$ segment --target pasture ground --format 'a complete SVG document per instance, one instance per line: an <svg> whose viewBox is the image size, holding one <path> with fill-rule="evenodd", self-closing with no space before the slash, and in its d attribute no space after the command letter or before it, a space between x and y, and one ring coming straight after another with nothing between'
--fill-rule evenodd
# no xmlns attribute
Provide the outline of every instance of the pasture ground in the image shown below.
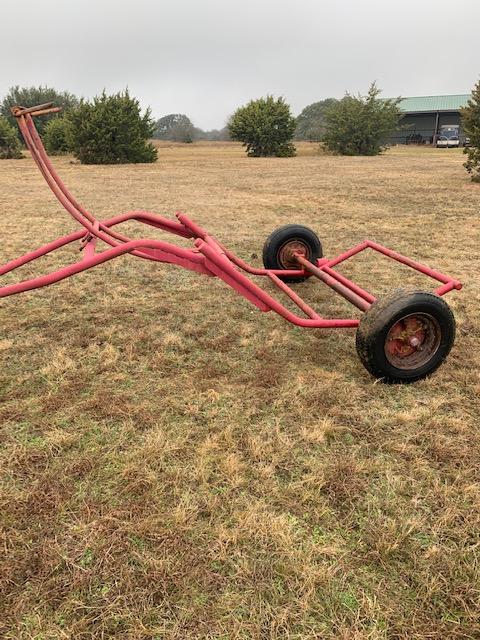
<svg viewBox="0 0 480 640"><path fill-rule="evenodd" d="M314 145L300 145L298 157L290 159L248 159L236 144L162 145L156 165L80 166L67 157L53 160L67 183L82 202L101 218L138 207L166 214L182 209L243 257L259 264L264 238L277 226L295 221L313 227L322 238L326 255L333 255L368 236L464 281L464 290L447 295L457 317L457 342L446 364L431 378L411 386L385 386L374 381L358 362L352 330L305 330L294 328L272 313L262 314L220 282L173 267L125 257L46 289L0 301L0 519L0 636L6 640L169 639L347 640L480 638L479 561L480 539L479 433L480 355L479 215L480 187L469 182L460 151L398 147L375 159L320 156ZM45 185L30 159L0 162L1 263L75 228ZM364 253L341 270L379 294L405 283L431 287L431 282L379 257ZM297 288L324 316L343 316L353 308L321 285L310 280ZM80 258L75 248L21 271L22 276Z"/></svg>

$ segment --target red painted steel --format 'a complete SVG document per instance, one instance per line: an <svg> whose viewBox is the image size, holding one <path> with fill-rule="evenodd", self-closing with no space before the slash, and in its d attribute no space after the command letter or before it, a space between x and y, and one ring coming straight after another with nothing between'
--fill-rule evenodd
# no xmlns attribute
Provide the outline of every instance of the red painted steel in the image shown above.
<svg viewBox="0 0 480 640"><path fill-rule="evenodd" d="M295 304L307 315L311 318L318 319L320 318L319 314L311 307L306 303L289 287L276 275L270 271L268 275L277 287L281 289L286 295L290 297Z"/></svg>
<svg viewBox="0 0 480 640"><path fill-rule="evenodd" d="M333 277L352 291L367 302L371 304L376 301L376 297L364 290L359 286L348 279L344 276L328 266L328 262L320 266L321 270Z"/></svg>
<svg viewBox="0 0 480 640"><path fill-rule="evenodd" d="M355 306L364 312L371 306L369 302L333 277L320 268L313 265L302 255L297 255L297 261L307 270L330 287Z"/></svg>
<svg viewBox="0 0 480 640"><path fill-rule="evenodd" d="M299 254L295 254L300 269L276 270L253 267L234 254L184 214L176 213L177 222L147 211L131 211L100 222L79 203L69 191L57 173L44 148L33 121L34 116L60 111L50 103L29 108L16 107L12 109L31 155L50 188L62 206L82 226L80 230L59 238L0 266L0 276L77 241L83 254L82 259L48 274L0 287L0 298L49 285L127 253L145 259L173 264L205 275L218 277L262 311L273 311L290 322L301 327L324 328L356 327L360 321L356 318L344 319L324 319L283 281L281 277L317 277L364 312L377 298L332 268L368 248L377 251L442 283L436 290L437 296L462 287L460 282L372 241L367 240L332 259L320 259L315 266ZM193 249L186 249L165 241L149 238L133 239L112 228L131 219L193 241ZM266 277L294 302L307 317L297 316L243 273ZM108 247L97 253L98 240Z"/></svg>

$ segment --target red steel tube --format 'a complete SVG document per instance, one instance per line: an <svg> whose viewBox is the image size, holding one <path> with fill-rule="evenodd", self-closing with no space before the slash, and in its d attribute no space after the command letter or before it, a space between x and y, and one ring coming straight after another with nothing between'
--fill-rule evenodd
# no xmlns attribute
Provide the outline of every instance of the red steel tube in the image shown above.
<svg viewBox="0 0 480 640"><path fill-rule="evenodd" d="M462 285L459 283L460 286L456 286L456 281L451 281L442 285L435 290L435 294L439 296L442 296L450 291L454 289L461 289Z"/></svg>
<svg viewBox="0 0 480 640"><path fill-rule="evenodd" d="M201 239L197 239L194 244L208 259L207 266L211 270L239 293L253 302L260 308L267 307L262 310L268 311L271 309L291 323L301 327L320 328L341 328L358 326L360 320L354 319L336 319L310 318L303 318L291 312L275 299L235 268L228 258L219 254L209 245ZM245 293L250 292L250 296ZM255 303L252 298L256 299Z"/></svg>
<svg viewBox="0 0 480 640"><path fill-rule="evenodd" d="M223 244L218 243L221 248L230 261L237 265L244 271L253 275L261 276L265 276L271 273L291 277L304 277L308 276L304 269L288 270L268 270L264 268L255 268L250 265L237 256L227 248L222 245Z"/></svg>
<svg viewBox="0 0 480 640"><path fill-rule="evenodd" d="M318 278L362 311L365 311L371 307L370 303L346 286L318 267L315 266L300 254L296 254L297 261L303 266L305 270L309 271Z"/></svg>
<svg viewBox="0 0 480 640"><path fill-rule="evenodd" d="M315 312L315 310L307 304L284 282L276 275L272 272L268 272L268 275L278 288L285 292L286 295L290 297L295 304L307 315L311 318L320 318L321 316Z"/></svg>
<svg viewBox="0 0 480 640"><path fill-rule="evenodd" d="M444 284L435 290L436 295L441 296L454 289L460 290L463 286L459 281L403 255L380 244L370 240L366 240L351 249L324 263L321 268L360 295L366 299L373 298L372 303L376 298L355 284L333 270L332 267L344 261L365 249L369 248L424 274Z"/></svg>
<svg viewBox="0 0 480 640"><path fill-rule="evenodd" d="M83 229L66 236L64 236L41 247L25 255L10 261L0 267L0 276L4 275L30 262L74 241L80 240L84 233Z"/></svg>
<svg viewBox="0 0 480 640"><path fill-rule="evenodd" d="M95 220L94 216L87 211L79 204L68 190L59 176L56 172L50 159L46 153L31 116L27 115L18 118L18 123L23 136L33 158L43 175L51 190L53 182L59 190L76 210L77 214L93 223ZM62 205L65 207L63 200L59 197L58 193L54 190L55 195ZM69 211L82 225L84 223L81 218Z"/></svg>
<svg viewBox="0 0 480 640"><path fill-rule="evenodd" d="M48 274L0 288L0 298L8 296L55 283L80 272L119 256L140 248L149 248L158 251L158 257L163 256L163 262L170 262L207 275L212 275L206 267L204 257L194 251L182 248L159 240L147 239L138 239L112 247L102 252Z"/></svg>
<svg viewBox="0 0 480 640"><path fill-rule="evenodd" d="M109 228L103 222L98 225L100 230L111 236L112 240L103 237L90 225L86 223L85 218L94 225L97 219L83 207L71 194L57 173L45 151L43 144L30 115L25 118L19 117L19 124L22 134L31 153L43 176L61 204L72 216L92 233L111 246L115 246L120 242L127 242L132 239ZM148 212L141 212L145 222L148 216L153 225L187 238L192 237L192 233L186 229L184 225L152 214ZM140 257L146 257L140 252L134 252Z"/></svg>
<svg viewBox="0 0 480 640"><path fill-rule="evenodd" d="M363 242L353 247L347 251L326 262L326 266L332 267L344 261L362 251L368 247L368 241L363 241Z"/></svg>
<svg viewBox="0 0 480 640"><path fill-rule="evenodd" d="M280 269L274 270L262 268L257 268L253 267L244 261L223 245L215 238L214 238L204 229L194 222L184 214L178 212L174 215L184 224L187 229L191 230L195 237L203 239L209 243L217 246L226 256L230 261L248 273L253 275L264 276L272 274L292 277L304 277L309 275L302 269L290 270Z"/></svg>
<svg viewBox="0 0 480 640"><path fill-rule="evenodd" d="M460 282L427 266L413 260L375 242L367 240L367 246L389 257L439 281L448 284L452 283L454 289L461 289L462 285Z"/></svg>
<svg viewBox="0 0 480 640"><path fill-rule="evenodd" d="M328 266L328 263L320 267L322 271L333 277L341 283L345 285L355 293L365 300L371 304L376 301L376 297L371 294L354 283L344 276Z"/></svg>
<svg viewBox="0 0 480 640"><path fill-rule="evenodd" d="M65 209L92 234L111 246L115 246L121 243L131 241L129 237L115 232L100 222L99 229L95 228L96 219L80 205L75 200L56 173L44 149L33 123L32 117L28 115L27 119L30 129L26 127L22 117L19 118L19 123L22 133L35 161L52 191ZM185 237L191 237L191 233L187 231L183 225L174 222L146 212L140 212L140 216L145 220L149 217L154 225ZM140 257L148 257L140 251L133 252ZM33 143L32 134L38 141L37 146ZM134 216L139 220L139 216Z"/></svg>
<svg viewBox="0 0 480 640"><path fill-rule="evenodd" d="M205 239L207 232L201 227L185 215L180 212L176 212L175 214L177 218L185 227L191 231L192 236L198 238Z"/></svg>
<svg viewBox="0 0 480 640"><path fill-rule="evenodd" d="M61 107L55 107L53 102L48 102L42 104L26 108L24 107L16 107L12 108L12 113L17 117L20 115L24 115L28 113L33 113L53 108L59 111L61 110Z"/></svg>
<svg viewBox="0 0 480 640"><path fill-rule="evenodd" d="M103 222L104 226L109 228L113 226L129 220L136 220L149 225L187 237L191 236L183 227L167 219L148 212L140 211L131 211L114 217ZM81 239L85 236L85 230L81 229L44 245L39 248L20 257L12 260L0 267L0 276L16 269L61 247ZM143 252L132 252L132 254L149 260L165 262L160 260L150 253L146 254ZM173 225L173 230L168 226Z"/></svg>

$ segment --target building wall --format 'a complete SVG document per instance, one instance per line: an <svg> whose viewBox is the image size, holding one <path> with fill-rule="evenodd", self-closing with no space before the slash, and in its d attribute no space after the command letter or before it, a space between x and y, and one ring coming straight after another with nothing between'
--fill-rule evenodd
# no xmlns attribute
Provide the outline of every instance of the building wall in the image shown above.
<svg viewBox="0 0 480 640"><path fill-rule="evenodd" d="M401 123L402 129L396 131L390 139L390 143L402 144L406 144L410 142L424 143L428 144L432 142L433 136L435 131L436 115L436 111L431 113L407 114L402 118ZM460 125L460 112L439 112L439 129L441 125ZM463 133L460 126L460 140L463 141Z"/></svg>

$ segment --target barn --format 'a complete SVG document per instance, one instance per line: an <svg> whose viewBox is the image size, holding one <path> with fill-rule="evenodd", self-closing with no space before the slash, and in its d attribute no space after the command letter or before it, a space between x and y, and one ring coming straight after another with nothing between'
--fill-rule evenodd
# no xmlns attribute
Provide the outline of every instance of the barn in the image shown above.
<svg viewBox="0 0 480 640"><path fill-rule="evenodd" d="M470 94L460 94L456 95L424 96L403 98L399 106L404 115L400 123L402 127L394 133L390 140L391 144L435 144L438 136L443 135L449 137L457 135L460 139L460 145L464 140L464 135L461 128L460 115L460 109L467 104Z"/></svg>

